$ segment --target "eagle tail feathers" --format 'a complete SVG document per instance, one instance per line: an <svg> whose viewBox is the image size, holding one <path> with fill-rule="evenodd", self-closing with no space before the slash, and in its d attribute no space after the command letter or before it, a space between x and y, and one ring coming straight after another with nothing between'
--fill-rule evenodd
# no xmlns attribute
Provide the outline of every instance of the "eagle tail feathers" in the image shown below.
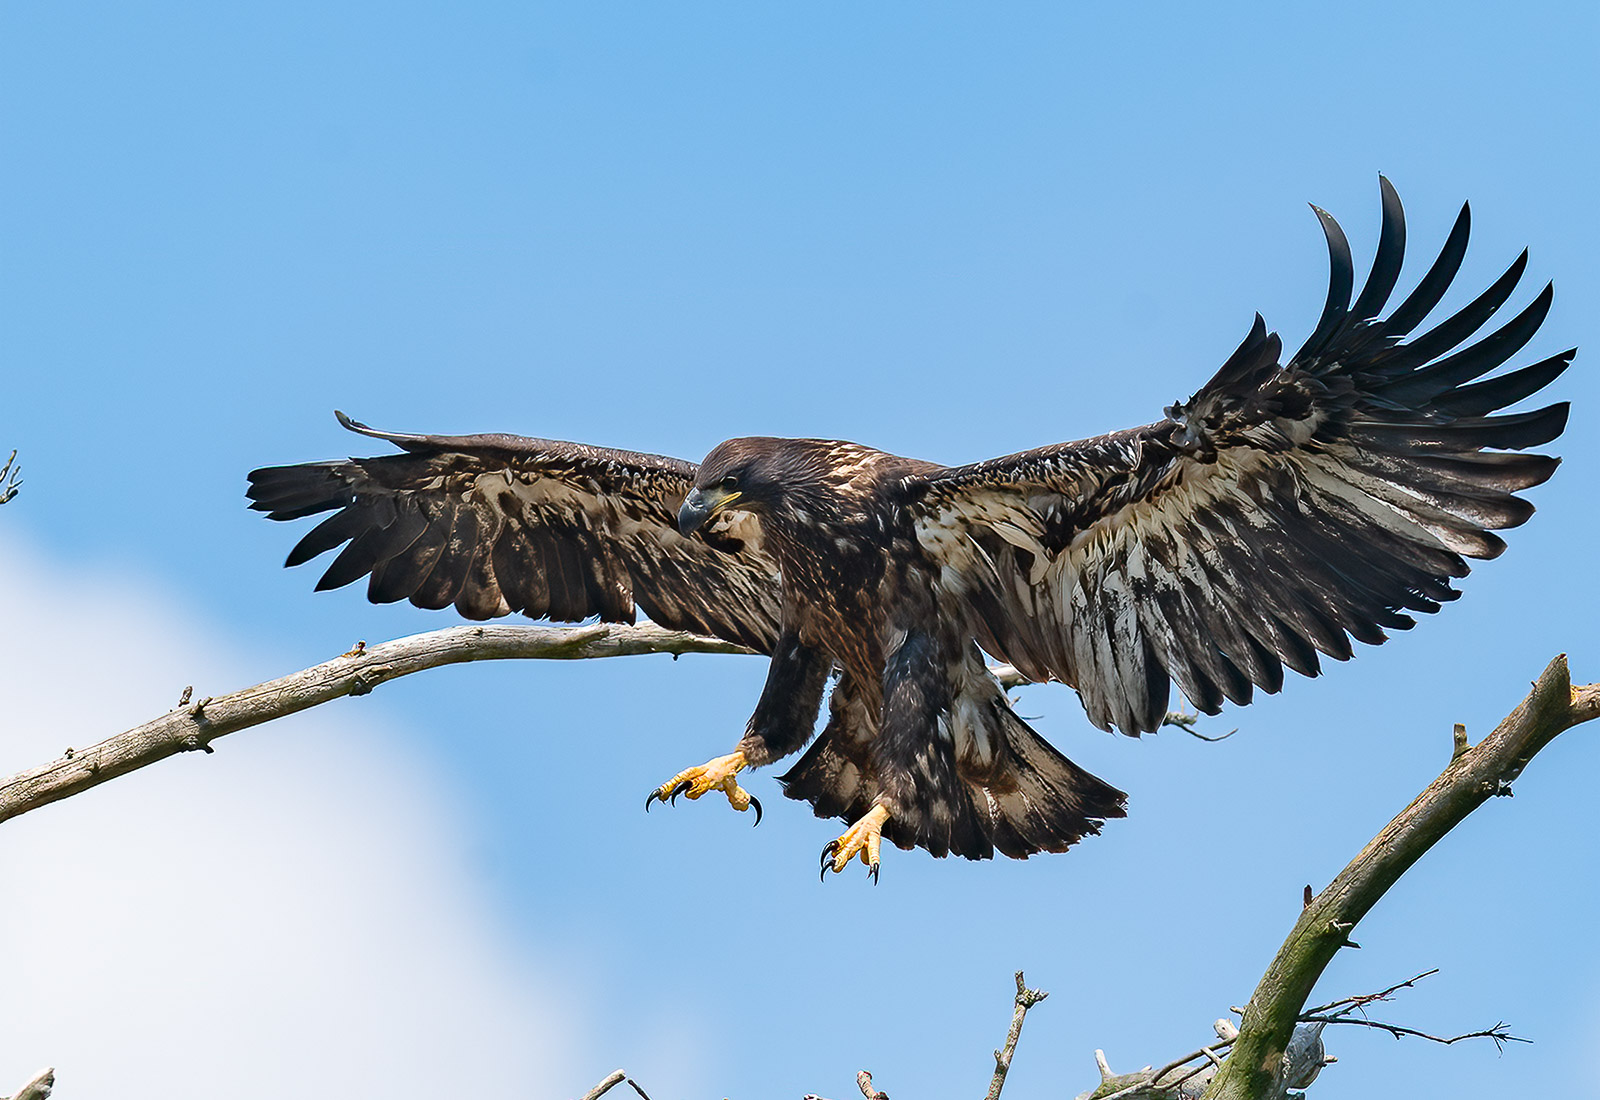
<svg viewBox="0 0 1600 1100"><path fill-rule="evenodd" d="M826 731L812 743L794 767L778 778L786 796L793 799L810 802L817 817L838 819L852 822L865 815L880 790L874 777L850 758L832 734Z"/></svg>
<svg viewBox="0 0 1600 1100"><path fill-rule="evenodd" d="M1085 836L1097 834L1105 819L1125 816L1126 794L1070 761L1007 706L999 708L1004 728L1004 741L997 767L984 783L968 782L993 848L1014 859L1043 851L1060 853Z"/></svg>
<svg viewBox="0 0 1600 1100"><path fill-rule="evenodd" d="M918 785L913 804L898 808L883 827L883 836L903 848L922 847L938 858L949 854L971 859L991 859L996 851L1016 859L1038 853L1063 851L1085 836L1097 834L1105 819L1125 816L1125 794L1070 761L1012 711L1002 698L986 710L991 726L989 735L998 747L995 757L979 776L964 769L956 783ZM836 705L829 725L789 771L779 778L787 797L810 802L817 817L855 822L870 810L882 788L860 733L836 721L845 708Z"/></svg>

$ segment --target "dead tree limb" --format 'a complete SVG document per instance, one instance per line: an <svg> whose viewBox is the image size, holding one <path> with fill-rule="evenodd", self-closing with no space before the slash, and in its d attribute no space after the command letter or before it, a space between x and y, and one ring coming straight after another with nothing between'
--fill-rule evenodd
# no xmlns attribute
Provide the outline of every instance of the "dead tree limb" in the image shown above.
<svg viewBox="0 0 1600 1100"><path fill-rule="evenodd" d="M605 1077L592 1088L583 1096L581 1100L597 1100L614 1087L627 1079L625 1071L618 1069Z"/></svg>
<svg viewBox="0 0 1600 1100"><path fill-rule="evenodd" d="M874 1086L871 1072L866 1070L860 1070L856 1076L857 1086L865 1100L889 1100L888 1094L879 1090ZM800 1100L825 1100L827 1099L815 1094L806 1094Z"/></svg>
<svg viewBox="0 0 1600 1100"><path fill-rule="evenodd" d="M349 652L311 668L224 695L202 699L84 749L69 749L61 759L0 780L0 821L4 821L185 751L211 751L211 742L227 734L270 721L343 697L364 695L387 681L441 665L496 659L587 659L656 653L748 654L752 651L731 643L645 624L607 624L573 627L490 625L459 626L407 637L370 647L360 642Z"/></svg>
<svg viewBox="0 0 1600 1100"><path fill-rule="evenodd" d="M39 1072L8 1100L48 1100L53 1090L55 1082L54 1068L45 1068Z"/></svg>
<svg viewBox="0 0 1600 1100"><path fill-rule="evenodd" d="M573 660L666 653L675 656L687 653L753 655L753 650L723 640L671 630L646 622L635 625L603 623L584 626L465 625L409 636L370 647L359 641L350 651L322 664L235 692L190 703L191 689L186 687L178 709L84 749L70 749L57 761L0 779L0 823L185 751L212 751L209 744L217 738L347 696L363 696L386 681L438 666L484 660L519 659ZM1003 686L1011 689L1031 682L1012 666L998 665L990 669ZM1169 721L1192 732L1192 716L1169 714Z"/></svg>
<svg viewBox="0 0 1600 1100"><path fill-rule="evenodd" d="M994 1052L995 1068L985 1100L998 1100L1002 1090L1028 1010L1046 998L1049 994L1042 990L1028 989L1025 984L1023 970L1015 973L1016 991L1012 1021L1002 1048Z"/></svg>
<svg viewBox="0 0 1600 1100"><path fill-rule="evenodd" d="M584 626L465 625L409 636L370 647L360 641L347 653L316 666L245 689L191 703L187 687L178 709L83 749L70 749L56 761L0 779L0 823L185 751L211 751L210 744L219 737L344 697L365 695L384 682L437 666L486 660L519 659L574 660L664 653L676 656L687 653L750 655L756 651L719 639L669 630L647 622L634 625L602 623ZM1000 665L991 670L1005 687L1015 687L1029 682L1012 666Z"/></svg>
<svg viewBox="0 0 1600 1100"><path fill-rule="evenodd" d="M1313 1016L1308 1019L1316 1023L1360 1026L1384 1031L1395 1038L1415 1037L1443 1045L1450 1045L1467 1040L1485 1038L1492 1040L1497 1049L1503 1050L1506 1043L1531 1043L1532 1040L1511 1034L1506 1023L1500 1021L1491 1027L1447 1037L1434 1035L1417 1029L1373 1019L1344 1016L1331 1017Z"/></svg>
<svg viewBox="0 0 1600 1100"><path fill-rule="evenodd" d="M998 1100L1020 1036L1024 1019L1029 1009L1048 997L1046 991L1027 988L1022 970L1015 973L1016 991L1012 1021L1002 1048L993 1052L996 1065L985 1100ZM888 1095L875 1087L870 1071L862 1070L857 1075L857 1085L865 1100L889 1100ZM816 1094L806 1094L801 1100L825 1100Z"/></svg>
<svg viewBox="0 0 1600 1100"><path fill-rule="evenodd" d="M7 503L15 497L22 483L20 475L20 467L14 465L18 453L14 448L0 470L0 504Z"/></svg>
<svg viewBox="0 0 1600 1100"><path fill-rule="evenodd" d="M1490 797L1506 793L1533 756L1569 727L1600 717L1600 683L1573 689L1564 655L1549 664L1522 703L1476 746L1463 747L1459 736L1446 770L1365 847L1331 884L1308 903L1244 1009L1239 1035L1231 1052L1204 1094L1206 1100L1255 1100L1282 1094L1286 1051L1309 994L1328 963L1349 940L1349 934L1379 899L1423 854Z"/></svg>
<svg viewBox="0 0 1600 1100"><path fill-rule="evenodd" d="M889 1100L888 1095L877 1089L873 1084L872 1074L865 1069L857 1073L857 1085L865 1100Z"/></svg>
<svg viewBox="0 0 1600 1100"><path fill-rule="evenodd" d="M642 1088L622 1070L617 1069L599 1082L584 1095L580 1100L598 1100L616 1086L625 1082L632 1088L637 1095L645 1100L651 1100Z"/></svg>

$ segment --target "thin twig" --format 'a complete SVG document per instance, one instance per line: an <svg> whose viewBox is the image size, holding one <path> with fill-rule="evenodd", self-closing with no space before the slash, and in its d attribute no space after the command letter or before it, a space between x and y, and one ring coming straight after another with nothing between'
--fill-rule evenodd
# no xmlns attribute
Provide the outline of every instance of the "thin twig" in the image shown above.
<svg viewBox="0 0 1600 1100"><path fill-rule="evenodd" d="M1013 1016L1004 1045L1000 1050L993 1051L996 1065L985 1100L997 1100L1000 1096L1028 1010L1049 996L1044 990L1029 990L1025 984L1023 970L1015 973L1016 990Z"/></svg>
<svg viewBox="0 0 1600 1100"><path fill-rule="evenodd" d="M1213 742L1225 740L1238 732L1237 728L1220 735L1210 735L1199 732L1195 727L1201 715L1181 711L1167 711L1161 723L1162 727L1172 726L1181 729L1202 741ZM990 666L989 670L1003 688L1008 690L1036 683L1013 665L1002 663Z"/></svg>
<svg viewBox="0 0 1600 1100"><path fill-rule="evenodd" d="M1353 995L1307 1010L1299 1018L1304 1021L1314 1016L1325 1014L1339 1010L1339 1015L1369 1003L1388 1000L1399 990L1414 987L1418 982L1439 972L1436 966L1375 993Z"/></svg>
<svg viewBox="0 0 1600 1100"><path fill-rule="evenodd" d="M1199 1048L1193 1052L1169 1063L1158 1070L1151 1076L1151 1085L1159 1084L1162 1077L1168 1073L1198 1059L1204 1058L1208 1060L1208 1064L1221 1064L1216 1058L1216 1053L1225 1050L1232 1046L1237 1038L1226 1038L1204 1047ZM1192 1072L1170 1083L1166 1087L1176 1088L1208 1067L1202 1064Z"/></svg>
<svg viewBox="0 0 1600 1100"><path fill-rule="evenodd" d="M1495 1042L1498 1049L1508 1042L1527 1043L1531 1040L1512 1035L1503 1021L1490 1028L1448 1037L1441 1037L1402 1025L1349 1016L1373 1003L1388 1001L1399 991L1413 987L1420 981L1439 972L1436 967L1377 991L1349 996L1312 1009L1298 1017L1297 1024L1342 1024L1368 1027L1384 1031L1398 1038L1412 1036L1447 1045L1470 1039L1487 1038ZM1146 1070L1126 1078L1120 1088L1098 1100L1125 1100L1144 1095L1178 1096L1181 1086L1209 1071L1220 1070L1225 1062L1218 1055L1234 1045L1239 1033L1223 1019L1216 1022L1219 1040L1173 1060L1153 1072ZM1164 1078L1192 1062L1204 1059L1202 1064L1169 1081ZM1101 1055L1098 1059L1103 1079L1113 1076Z"/></svg>
<svg viewBox="0 0 1600 1100"><path fill-rule="evenodd" d="M1499 1022L1490 1028L1449 1037L1440 1037L1411 1028L1380 1021L1341 1015L1329 1016L1301 1016L1302 1022L1314 1022L1360 1026L1382 1030L1391 1034L1397 1039L1407 1036L1417 1037L1448 1046L1467 1039L1488 1038L1495 1042L1497 1049L1502 1049L1505 1043L1531 1043L1532 1040L1511 1034L1507 1029L1509 1025L1504 1022Z"/></svg>
<svg viewBox="0 0 1600 1100"><path fill-rule="evenodd" d="M13 467L18 452L14 449L0 470L0 504L7 503L16 496L22 482L20 475L20 467Z"/></svg>
<svg viewBox="0 0 1600 1100"><path fill-rule="evenodd" d="M1210 735L1202 733L1190 726L1178 723L1164 721L1162 725L1179 725L1192 736L1203 741L1211 743L1223 741L1238 733L1238 726L1224 734Z"/></svg>

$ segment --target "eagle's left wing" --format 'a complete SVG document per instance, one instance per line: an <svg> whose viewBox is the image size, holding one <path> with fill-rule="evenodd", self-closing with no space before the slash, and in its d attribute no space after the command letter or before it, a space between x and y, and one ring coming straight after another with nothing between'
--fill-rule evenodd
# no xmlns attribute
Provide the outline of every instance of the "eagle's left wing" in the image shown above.
<svg viewBox="0 0 1600 1100"><path fill-rule="evenodd" d="M1205 713L1282 687L1283 666L1316 676L1320 653L1343 661L1351 655L1351 638L1373 644L1414 622L1404 611L1432 612L1459 594L1448 582L1469 572L1464 558L1493 558L1505 547L1490 530L1518 526L1534 509L1514 493L1547 480L1558 459L1509 452L1552 441L1566 425L1566 403L1524 413L1489 415L1540 390L1570 364L1573 350L1480 382L1526 344L1549 311L1551 288L1501 328L1457 351L1506 302L1525 266L1526 253L1485 293L1423 335L1405 339L1440 301L1460 264L1469 228L1465 206L1438 260L1402 304L1378 320L1397 279L1405 241L1399 198L1383 179L1383 226L1372 272L1352 305L1353 266L1345 236L1331 217L1317 210L1328 239L1333 274L1326 306L1313 336L1283 367L1280 343L1259 318L1246 340L1192 400L1171 407L1161 423L956 468L919 487L917 538L942 565L940 587L972 610L980 643L1036 680L1053 677L1076 687L1094 724L1131 733L1156 730L1166 711L1171 680Z"/></svg>
<svg viewBox="0 0 1600 1100"><path fill-rule="evenodd" d="M679 535L676 511L693 484L697 466L680 459L582 444L505 435L449 436L378 432L341 414L340 421L351 430L396 444L405 453L259 469L249 474L251 506L280 521L333 512L299 541L285 564L296 565L343 545L316 587L337 588L369 575L368 596L375 602L409 601L428 610L453 606L467 618L485 619L515 612L556 621L634 621L637 607L663 627L708 634L768 653L777 639L782 609L779 567L763 548L759 525L751 515L731 509L719 515L703 541Z"/></svg>

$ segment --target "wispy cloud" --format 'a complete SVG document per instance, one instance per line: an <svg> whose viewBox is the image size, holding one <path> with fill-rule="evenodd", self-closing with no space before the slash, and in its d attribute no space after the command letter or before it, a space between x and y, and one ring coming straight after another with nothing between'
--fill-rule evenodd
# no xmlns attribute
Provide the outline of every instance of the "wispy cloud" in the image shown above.
<svg viewBox="0 0 1600 1100"><path fill-rule="evenodd" d="M349 712L327 710L225 740L212 757L177 759L0 826L0 1092L53 1063L62 1096L251 1098L284 1096L556 1096L584 1075L564 992L498 923L464 855L468 845L451 812L398 742ZM61 569L0 535L0 774L29 766L137 723L174 704L184 683L222 691L263 677L228 657L232 645L125 578Z"/></svg>

